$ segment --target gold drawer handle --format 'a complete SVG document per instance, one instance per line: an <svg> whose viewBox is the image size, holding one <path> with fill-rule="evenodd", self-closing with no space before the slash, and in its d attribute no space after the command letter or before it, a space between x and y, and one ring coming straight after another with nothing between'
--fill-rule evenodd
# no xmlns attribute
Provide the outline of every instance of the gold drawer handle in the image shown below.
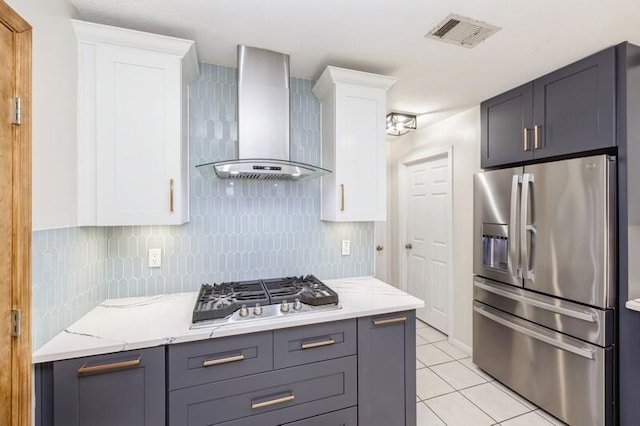
<svg viewBox="0 0 640 426"><path fill-rule="evenodd" d="M244 355L245 354L241 353L240 354L227 357L223 358L204 360L203 363L203 367L205 367L217 365L234 362L241 361L245 359Z"/></svg>
<svg viewBox="0 0 640 426"><path fill-rule="evenodd" d="M253 409L257 409L273 405L287 402L291 401L295 399L294 393L290 393L292 394L286 396L267 401L259 402L252 401L251 404L251 408Z"/></svg>
<svg viewBox="0 0 640 426"><path fill-rule="evenodd" d="M333 338L329 338L329 339L321 341L306 343L302 343L301 345L301 349L306 350L304 349L309 349L319 347L331 345L335 344L336 342Z"/></svg>
<svg viewBox="0 0 640 426"><path fill-rule="evenodd" d="M78 374L82 374L98 372L112 370L139 365L141 361L141 356L136 359L111 363L97 365L91 366L87 366L86 363L81 367L77 371Z"/></svg>
<svg viewBox="0 0 640 426"><path fill-rule="evenodd" d="M395 323L406 322L407 318L406 316L402 316L402 317L391 318L378 320L372 320L374 326L382 325Z"/></svg>

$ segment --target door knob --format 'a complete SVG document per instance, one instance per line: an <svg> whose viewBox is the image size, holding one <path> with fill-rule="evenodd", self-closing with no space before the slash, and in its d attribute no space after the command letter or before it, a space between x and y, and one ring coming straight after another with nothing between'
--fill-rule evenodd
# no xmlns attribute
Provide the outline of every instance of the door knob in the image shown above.
<svg viewBox="0 0 640 426"><path fill-rule="evenodd" d="M381 251L383 250L383 246L382 245L378 245L377 247L376 245L376 251Z"/></svg>
<svg viewBox="0 0 640 426"><path fill-rule="evenodd" d="M406 249L412 249L412 245L411 243L407 243L405 246Z"/></svg>

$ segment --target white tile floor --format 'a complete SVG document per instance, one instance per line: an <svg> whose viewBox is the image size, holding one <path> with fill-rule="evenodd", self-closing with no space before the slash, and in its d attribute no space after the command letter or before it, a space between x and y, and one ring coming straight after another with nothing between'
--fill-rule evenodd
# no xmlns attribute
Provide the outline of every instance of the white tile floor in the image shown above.
<svg viewBox="0 0 640 426"><path fill-rule="evenodd" d="M512 426L559 426L566 425L499 383L475 366L467 354L449 343L446 335L417 320L416 338L417 416L417 426L489 426L493 425Z"/></svg>

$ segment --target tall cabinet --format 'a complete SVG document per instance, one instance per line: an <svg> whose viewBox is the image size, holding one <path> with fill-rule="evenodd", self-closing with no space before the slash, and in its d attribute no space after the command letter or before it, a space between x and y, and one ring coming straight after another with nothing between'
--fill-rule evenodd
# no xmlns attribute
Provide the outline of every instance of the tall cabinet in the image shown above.
<svg viewBox="0 0 640 426"><path fill-rule="evenodd" d="M181 224L188 221L188 85L198 73L194 42L190 41L80 21L72 21L78 40L78 144L78 225L164 225Z"/></svg>
<svg viewBox="0 0 640 426"><path fill-rule="evenodd" d="M321 104L322 152L322 166L334 172L322 178L321 206L321 220L338 222L361 221L386 221L386 152L385 141L386 91L397 81L395 78L329 66L324 71L313 88L313 92Z"/></svg>

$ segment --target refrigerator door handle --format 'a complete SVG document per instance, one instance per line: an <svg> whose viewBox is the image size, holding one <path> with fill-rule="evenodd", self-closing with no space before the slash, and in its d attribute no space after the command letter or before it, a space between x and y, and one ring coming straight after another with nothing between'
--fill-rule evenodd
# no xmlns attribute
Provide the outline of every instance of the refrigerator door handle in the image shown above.
<svg viewBox="0 0 640 426"><path fill-rule="evenodd" d="M486 284L476 278L474 281L475 286L489 292L523 304L532 306L552 312L569 317L593 323L598 321L597 315L593 313L583 312L578 311L564 307L558 306L541 301L521 296Z"/></svg>
<svg viewBox="0 0 640 426"><path fill-rule="evenodd" d="M509 229L509 251L508 255L509 269L514 279L518 280L518 279L522 278L522 273L520 255L520 244L518 228L518 212L520 197L520 188L522 180L522 175L513 175L512 180L510 206Z"/></svg>
<svg viewBox="0 0 640 426"><path fill-rule="evenodd" d="M555 347L561 350L567 351L591 360L595 359L595 351L591 349L583 347L579 347L569 343L557 340L534 330L511 321L506 315L498 312L490 312L481 306L478 306L474 301L474 311L483 316L508 328Z"/></svg>
<svg viewBox="0 0 640 426"><path fill-rule="evenodd" d="M524 173L522 177L522 184L520 228L520 241L521 253L522 275L524 279L535 281L535 276L534 269L531 264L531 246L536 243L533 238L536 231L535 226L527 223L529 208L529 203L532 196L530 189L534 182L534 175L529 173ZM529 233L531 233L531 244L529 241Z"/></svg>

